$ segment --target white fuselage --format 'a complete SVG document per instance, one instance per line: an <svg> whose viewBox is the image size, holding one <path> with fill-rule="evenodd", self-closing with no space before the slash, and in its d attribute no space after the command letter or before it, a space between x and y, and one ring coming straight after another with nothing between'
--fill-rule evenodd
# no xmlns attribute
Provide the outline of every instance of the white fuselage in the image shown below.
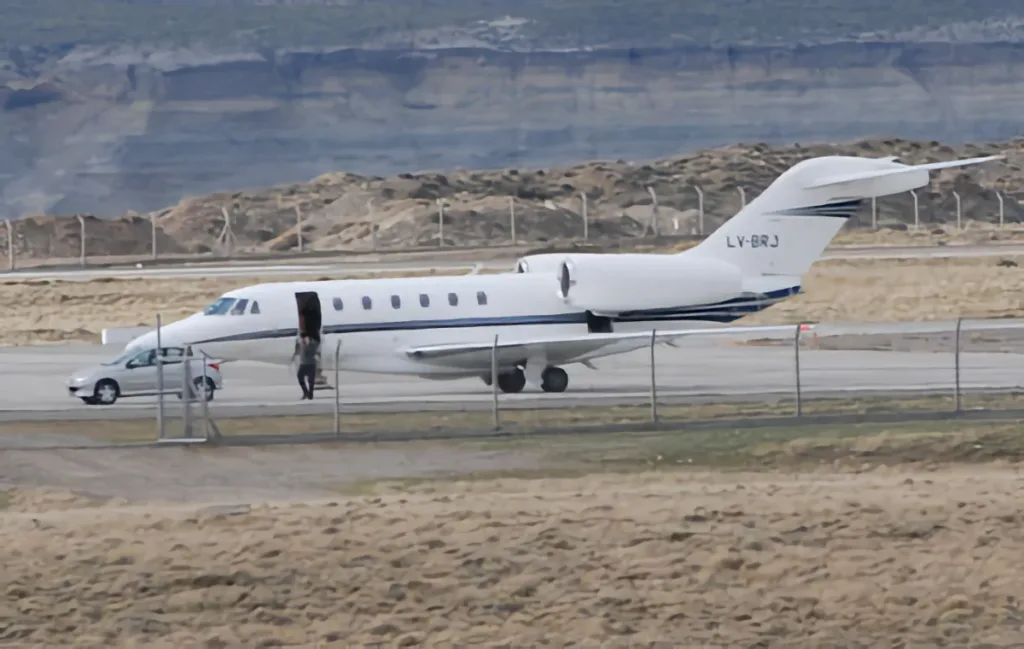
<svg viewBox="0 0 1024 649"><path fill-rule="evenodd" d="M502 342L557 336L577 336L601 330L602 323L621 333L683 327L700 328L728 322L765 307L799 290L785 277L783 290L757 299L735 295L734 304L659 304L656 309L618 314L604 320L565 300L559 295L557 277L552 273L510 273L506 274L274 283L247 287L226 293L220 300L249 300L242 312L233 315L229 303L222 314L198 314L161 328L162 346L187 344L225 362L240 359L277 364L290 364L299 327L295 293L313 291L319 299L322 316L322 360L324 369L333 369L336 348L339 356L339 369L364 372L408 374L434 378L457 378L480 373L462 368L428 364L408 358L402 350L410 347L451 343L490 343L497 336ZM147 334L131 344L155 346L155 334ZM258 313L252 313L252 302L258 303Z"/></svg>
<svg viewBox="0 0 1024 649"><path fill-rule="evenodd" d="M647 333L665 340L695 335L691 330L732 322L800 292L801 280L849 218L861 208L865 199L901 193L927 185L930 171L1001 159L999 155L913 166L887 159L825 156L800 161L781 174L768 188L692 249L673 255L551 253L520 258L516 274L275 283L252 286L227 293L206 311L160 329L164 347L189 345L226 361L242 359L282 364L291 363L303 312L302 329L315 332L318 319L322 345L322 367L333 369L335 349L339 350L338 368L365 372L409 374L433 378L498 375L498 388L517 393L527 381L553 393L565 390L568 378L560 366L637 349ZM131 342L130 347L156 347L156 334L150 332ZM309 311L307 297L296 293L316 293L320 310Z"/></svg>

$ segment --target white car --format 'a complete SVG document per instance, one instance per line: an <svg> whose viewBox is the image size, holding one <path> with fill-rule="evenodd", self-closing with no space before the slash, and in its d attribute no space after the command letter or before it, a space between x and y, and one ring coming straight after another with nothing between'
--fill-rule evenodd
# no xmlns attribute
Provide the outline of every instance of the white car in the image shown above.
<svg viewBox="0 0 1024 649"><path fill-rule="evenodd" d="M133 348L111 361L77 371L67 380L67 388L70 396L79 398L88 405L111 405L122 397L154 396L159 394L156 349L141 351ZM204 357L193 356L189 359L192 381L195 391L192 396L198 395L208 401L213 400L215 390L222 389L223 382L218 363ZM184 350L179 347L169 347L162 350L163 378L163 393L182 397L184 378ZM204 384L204 362L206 367Z"/></svg>

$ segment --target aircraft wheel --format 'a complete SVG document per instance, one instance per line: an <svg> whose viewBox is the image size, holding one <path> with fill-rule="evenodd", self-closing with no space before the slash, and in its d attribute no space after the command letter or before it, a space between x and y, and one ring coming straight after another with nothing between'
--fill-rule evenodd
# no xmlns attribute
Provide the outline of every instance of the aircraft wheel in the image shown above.
<svg viewBox="0 0 1024 649"><path fill-rule="evenodd" d="M525 374L522 370L517 368L517 369L507 373L499 374L498 379L498 386L504 393L520 393L525 386L526 382Z"/></svg>
<svg viewBox="0 0 1024 649"><path fill-rule="evenodd" d="M569 379L567 373L564 369L557 367L548 367L543 372L541 376L542 380L541 387L544 392L560 393L565 391L568 385Z"/></svg>
<svg viewBox="0 0 1024 649"><path fill-rule="evenodd" d="M491 386L492 384L492 375L488 374L481 377L482 380L486 386Z"/></svg>

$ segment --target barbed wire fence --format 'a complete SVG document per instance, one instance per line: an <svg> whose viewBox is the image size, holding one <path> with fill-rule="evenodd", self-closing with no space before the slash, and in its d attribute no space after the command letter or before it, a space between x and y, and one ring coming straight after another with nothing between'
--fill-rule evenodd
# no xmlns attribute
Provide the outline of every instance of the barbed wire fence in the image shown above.
<svg viewBox="0 0 1024 649"><path fill-rule="evenodd" d="M470 250L531 245L597 243L609 239L593 229L608 217L594 217L594 206L600 202L582 190L571 200L573 207L557 206L548 200L539 208L513 196L507 198L507 222L481 242L459 244L450 199L436 199L436 234L425 238L409 227L402 228L402 218L381 219L376 198L363 191L315 209L301 201L288 203L278 196L277 211L294 214L294 223L278 232L271 250L245 250L237 226L236 205L222 205L216 240L209 252L185 255L159 249L163 233L155 217L142 218L149 230L148 250L142 254L120 255L101 254L102 247L110 248L109 234L103 233L97 218L74 214L73 221L77 227L57 228L42 251L30 238L27 224L7 218L0 232L0 251L6 258L7 272L44 263L84 267L114 258L119 261L140 263L180 257L225 260L250 257L283 259L317 253L352 252L397 252ZM977 208L965 208L963 196L955 190L946 195L933 192L927 211L918 190L908 192L913 219L908 223L882 223L879 217L879 200L870 200L868 223L854 225L859 230L905 229L914 232L939 225L952 226L959 233L982 224L1002 229L1021 224L1018 200L992 189L997 205L995 213L978 213ZM710 214L705 210L707 194L700 185L688 185L695 207L684 212L664 209L653 183L644 187L651 203L628 208L633 214L649 209L647 215L636 219L638 226L634 240L700 240L733 215ZM555 241L548 237L530 238L529 223L522 223L530 208L551 210L551 219L569 218L576 222ZM309 222L316 215L332 224L324 245L312 246ZM752 198L743 186L734 187L741 210ZM94 236L101 244L91 245L91 226L101 231Z"/></svg>

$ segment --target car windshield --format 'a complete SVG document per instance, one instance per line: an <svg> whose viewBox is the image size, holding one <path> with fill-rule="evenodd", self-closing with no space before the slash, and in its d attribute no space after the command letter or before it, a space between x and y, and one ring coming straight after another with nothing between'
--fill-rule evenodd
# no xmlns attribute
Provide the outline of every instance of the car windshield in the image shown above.
<svg viewBox="0 0 1024 649"><path fill-rule="evenodd" d="M235 302L235 298L221 297L205 309L204 315L222 315L227 313Z"/></svg>
<svg viewBox="0 0 1024 649"><path fill-rule="evenodd" d="M138 349L124 351L121 355L114 359L106 362L103 362L102 365L107 366L117 365L122 364L140 352Z"/></svg>

